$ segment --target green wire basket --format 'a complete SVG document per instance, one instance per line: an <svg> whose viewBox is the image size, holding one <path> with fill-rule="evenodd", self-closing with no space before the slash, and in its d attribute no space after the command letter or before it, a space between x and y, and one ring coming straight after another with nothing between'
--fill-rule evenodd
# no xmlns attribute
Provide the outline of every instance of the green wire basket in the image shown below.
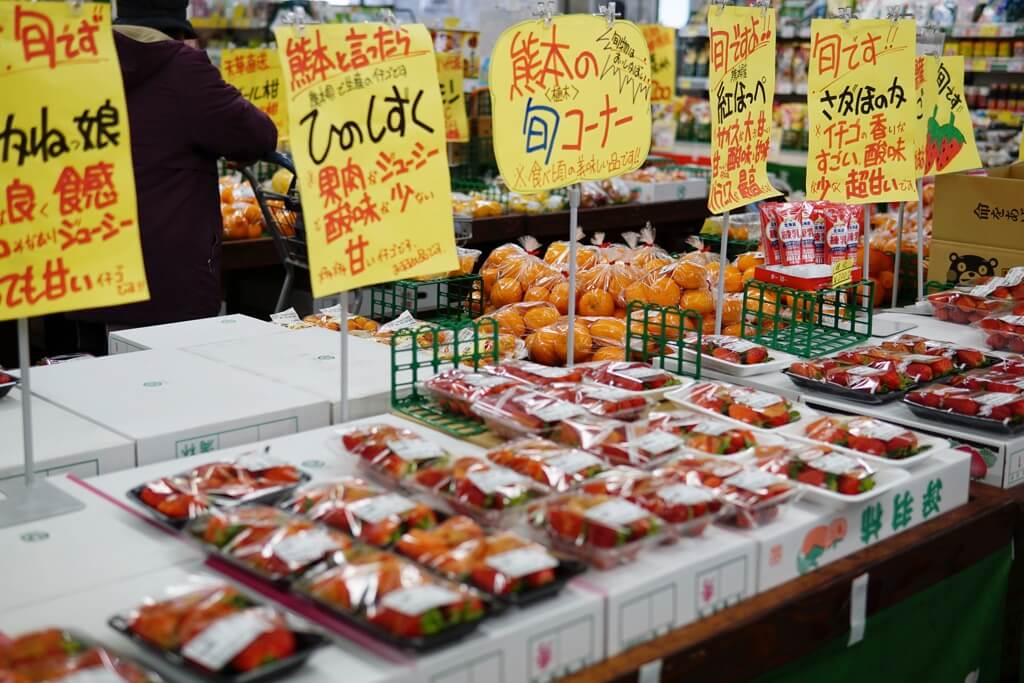
<svg viewBox="0 0 1024 683"><path fill-rule="evenodd" d="M418 319L435 322L452 321L462 321L478 317L483 314L482 282L479 275L461 275L427 280L402 280L376 285L371 290L371 318L378 321L392 320L407 310Z"/></svg>
<svg viewBox="0 0 1024 683"><path fill-rule="evenodd" d="M741 324L741 336L767 347L805 358L827 355L863 342L871 337L873 315L874 281L864 280L840 287L813 291L798 290L752 279L745 287L743 300L744 315Z"/></svg>
<svg viewBox="0 0 1024 683"><path fill-rule="evenodd" d="M699 379L701 375L701 342L703 323L703 317L694 310L633 301L628 304L626 313L627 327L625 345L629 352L626 357L640 360L673 373Z"/></svg>
<svg viewBox="0 0 1024 683"><path fill-rule="evenodd" d="M475 321L450 321L430 326L426 325L399 331L391 339L391 405L393 410L455 437L464 438L484 433L488 430L483 424L467 416L447 412L420 390L422 381L446 370L459 367L471 367L478 371L482 366L497 363L499 359L498 336L498 324L493 318L481 318Z"/></svg>

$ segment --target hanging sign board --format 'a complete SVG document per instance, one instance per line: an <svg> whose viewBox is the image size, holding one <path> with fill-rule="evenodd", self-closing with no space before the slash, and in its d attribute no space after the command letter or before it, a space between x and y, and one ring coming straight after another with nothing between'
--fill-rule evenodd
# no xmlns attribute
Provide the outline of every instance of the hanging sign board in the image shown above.
<svg viewBox="0 0 1024 683"><path fill-rule="evenodd" d="M279 131L279 136L286 136L288 131L287 118L287 107L280 63L277 50L268 48L255 49L224 49L221 54L221 73L224 80L238 89L246 99L270 117Z"/></svg>
<svg viewBox="0 0 1024 683"><path fill-rule="evenodd" d="M929 71L932 76L930 91L931 98L928 103L927 138L925 164L925 175L952 173L978 168L982 165L976 145L971 118L964 94L964 57L945 57L925 57L931 64Z"/></svg>
<svg viewBox="0 0 1024 683"><path fill-rule="evenodd" d="M318 297L388 281L458 269L450 195L450 181L445 144L445 123L436 63L429 34L423 25L389 26L378 22L349 25L312 25L275 28L288 101L290 133L305 221L313 296Z"/></svg>
<svg viewBox="0 0 1024 683"><path fill-rule="evenodd" d="M650 24L644 24L640 26L646 41L650 53L651 71L651 102L655 104L670 103L675 95L676 83L676 32L674 28Z"/></svg>
<svg viewBox="0 0 1024 683"><path fill-rule="evenodd" d="M4 125L0 150L0 316L2 320L142 301L149 298L140 244L126 102L110 21L110 5L92 4L0 2L0 125Z"/></svg>
<svg viewBox="0 0 1024 683"><path fill-rule="evenodd" d="M463 60L461 54L453 52L436 53L438 77L444 110L445 122L445 137L448 142L469 142L469 126L464 95Z"/></svg>
<svg viewBox="0 0 1024 683"><path fill-rule="evenodd" d="M914 80L916 108L916 118L912 140L914 152L915 176L919 178L926 175L927 114L926 109L933 98L936 62L924 56L916 56L915 61L915 76Z"/></svg>
<svg viewBox="0 0 1024 683"><path fill-rule="evenodd" d="M709 90L712 121L712 174L708 202L709 209L714 215L780 194L768 181L767 162L770 141L775 81L775 61L776 49L775 12L754 7L712 6L708 12L711 57Z"/></svg>
<svg viewBox="0 0 1024 683"><path fill-rule="evenodd" d="M809 70L808 100L810 129L806 192L810 197L850 204L913 200L917 199L914 140L917 110L915 102L915 23L911 20L813 20Z"/></svg>
<svg viewBox="0 0 1024 683"><path fill-rule="evenodd" d="M535 20L518 23L501 34L492 53L490 73L495 156L504 181L513 192L528 193L563 187L585 180L607 179L639 168L646 160L651 141L651 86L650 55L641 30L632 22L616 21L610 25L604 18L586 15L555 16L550 22Z"/></svg>

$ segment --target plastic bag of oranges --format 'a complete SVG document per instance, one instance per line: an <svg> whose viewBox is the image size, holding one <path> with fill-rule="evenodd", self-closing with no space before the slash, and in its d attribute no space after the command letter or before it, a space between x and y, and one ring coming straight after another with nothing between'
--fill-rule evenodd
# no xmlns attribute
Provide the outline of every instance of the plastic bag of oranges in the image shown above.
<svg viewBox="0 0 1024 683"><path fill-rule="evenodd" d="M561 316L554 305L546 301L510 303L485 316L494 319L498 324L500 334L510 334L516 337L523 337L527 334L557 322ZM481 327L481 333L490 332L490 325L484 323Z"/></svg>
<svg viewBox="0 0 1024 683"><path fill-rule="evenodd" d="M630 264L622 263L604 263L578 272L577 277L577 287L578 293L577 312L583 316L609 316L624 317L628 302L626 292L630 285L643 278L644 272Z"/></svg>
<svg viewBox="0 0 1024 683"><path fill-rule="evenodd" d="M561 366L566 364L568 352L568 320L564 318L553 324L540 329L530 334L525 341L530 359L540 364L552 366ZM592 358L594 347L593 339L587 324L584 320L576 319L574 329L574 362L586 362Z"/></svg>
<svg viewBox="0 0 1024 683"><path fill-rule="evenodd" d="M658 271L676 261L665 250L655 244L655 230L649 223L638 233L631 232L623 234L623 238L629 246L632 252L631 261L636 267L649 272Z"/></svg>
<svg viewBox="0 0 1024 683"><path fill-rule="evenodd" d="M621 348L625 347L626 324L623 319L612 317L582 317L577 319L586 325L593 340L594 346L598 348L609 346Z"/></svg>
<svg viewBox="0 0 1024 683"><path fill-rule="evenodd" d="M600 262L607 263L623 262L628 263L633 263L633 250L629 245L622 243L613 243L605 241L606 233L598 231L594 233L591 240L591 244L598 248L599 252Z"/></svg>
<svg viewBox="0 0 1024 683"><path fill-rule="evenodd" d="M263 216L257 204L243 201L237 201L230 205L222 205L222 216L225 239L233 240L238 239L251 239L260 237L263 230Z"/></svg>
<svg viewBox="0 0 1024 683"><path fill-rule="evenodd" d="M544 254L544 261L562 271L567 272L569 268L569 261L570 243L566 241L554 241L547 248ZM576 254L577 268L581 269L594 266L600 261L600 252L596 246L581 244L584 234L581 229L577 229L576 240Z"/></svg>

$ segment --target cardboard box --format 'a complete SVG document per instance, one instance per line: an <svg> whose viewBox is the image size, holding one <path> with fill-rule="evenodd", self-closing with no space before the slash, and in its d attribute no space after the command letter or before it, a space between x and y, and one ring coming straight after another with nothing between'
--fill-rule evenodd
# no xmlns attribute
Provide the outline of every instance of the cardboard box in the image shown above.
<svg viewBox="0 0 1024 683"><path fill-rule="evenodd" d="M607 656L613 656L635 645L645 642L704 617L753 595L755 591L756 542L723 528L711 526L701 537L651 549L639 556L635 562L607 571L592 571L577 580L605 594L607 631Z"/></svg>
<svg viewBox="0 0 1024 683"><path fill-rule="evenodd" d="M36 475L52 477L73 474L84 478L133 467L135 463L135 444L128 439L37 397L32 402L33 441ZM4 446L0 451L0 482L24 478L24 458L22 416L22 392L17 388L0 401L0 433L4 433Z"/></svg>
<svg viewBox="0 0 1024 683"><path fill-rule="evenodd" d="M703 198L707 197L708 191L708 180L704 178L695 178L686 180L665 182L645 182L627 181L630 190L638 194L636 201L640 203L648 203Z"/></svg>
<svg viewBox="0 0 1024 683"><path fill-rule="evenodd" d="M152 349L180 349L185 347L231 340L286 333L289 331L280 326L245 315L234 314L222 316L111 332L108 338L108 351L113 354Z"/></svg>
<svg viewBox="0 0 1024 683"><path fill-rule="evenodd" d="M930 280L964 282L980 276L1005 274L1010 267L1024 265L1024 203L1024 164L1017 164L987 169L987 175L954 174L937 176L936 180L932 243L930 253Z"/></svg>
<svg viewBox="0 0 1024 683"><path fill-rule="evenodd" d="M34 394L135 442L135 464L143 465L325 426L329 423L329 405L324 399L182 351L174 350L148 350L38 368L31 371Z"/></svg>
<svg viewBox="0 0 1024 683"><path fill-rule="evenodd" d="M948 450L936 454L910 471L911 477L892 489L864 502L845 506L812 503L808 497L789 508L780 519L763 527L738 533L757 542L756 592L765 591L936 517L966 503L968 499L969 475L969 457L964 453Z"/></svg>
<svg viewBox="0 0 1024 683"><path fill-rule="evenodd" d="M331 403L333 423L340 421L341 370L340 361L340 335L336 332L320 328L309 328L284 334L232 341L187 348L187 352L311 393ZM390 412L391 370L391 349L387 345L349 335L349 418L354 419ZM431 376L421 372L421 380Z"/></svg>
<svg viewBox="0 0 1024 683"><path fill-rule="evenodd" d="M107 612L115 604L98 601L93 593L94 588L117 583L126 578L184 563L195 563L202 557L199 551L132 517L69 479L61 477L50 481L85 504L85 508L76 512L16 526L0 529L0 573L6 586L0 593L0 610L5 634L18 627L9 619L14 610L34 605L61 595L78 595L87 600L100 612ZM64 614L58 612L32 610L47 626L62 623ZM96 629L89 632L100 634L107 629Z"/></svg>

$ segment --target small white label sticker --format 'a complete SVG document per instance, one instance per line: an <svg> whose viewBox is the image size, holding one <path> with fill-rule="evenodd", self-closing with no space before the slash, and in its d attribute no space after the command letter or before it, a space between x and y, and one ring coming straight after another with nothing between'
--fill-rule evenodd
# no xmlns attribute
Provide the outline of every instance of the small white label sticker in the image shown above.
<svg viewBox="0 0 1024 683"><path fill-rule="evenodd" d="M884 373L884 371L879 369L867 366L853 366L855 367L846 368L845 372L850 375L866 377L872 377L880 375Z"/></svg>
<svg viewBox="0 0 1024 683"><path fill-rule="evenodd" d="M1003 286L1010 288L1020 285L1024 280L1024 267L1017 266L1010 269L1003 278Z"/></svg>
<svg viewBox="0 0 1024 683"><path fill-rule="evenodd" d="M970 296L984 298L989 296L997 287L1005 286L1003 278L993 278L982 285L978 285L970 289L966 294Z"/></svg>
<svg viewBox="0 0 1024 683"><path fill-rule="evenodd" d="M270 318L272 323L286 327L291 324L300 322L301 320L294 308L290 308L279 313L271 314Z"/></svg>
<svg viewBox="0 0 1024 683"><path fill-rule="evenodd" d="M124 683L125 679L114 672L101 666L91 668L77 671L70 674L59 679L60 683Z"/></svg>
<svg viewBox="0 0 1024 683"><path fill-rule="evenodd" d="M638 449L654 455L659 455L679 448L683 446L683 440L676 436L670 433L658 430L653 430L631 440L629 444Z"/></svg>
<svg viewBox="0 0 1024 683"><path fill-rule="evenodd" d="M558 561L541 548L535 547L522 547L485 558L485 564L511 579L515 579L548 569L552 569L558 566Z"/></svg>
<svg viewBox="0 0 1024 683"><path fill-rule="evenodd" d="M613 499L590 508L585 511L584 518L609 527L621 527L649 517L651 515L646 510L624 499Z"/></svg>
<svg viewBox="0 0 1024 683"><path fill-rule="evenodd" d="M866 420L866 421L855 423L850 426L850 433L856 436L860 436L887 441L898 437L907 433L907 430L895 425L875 420Z"/></svg>
<svg viewBox="0 0 1024 683"><path fill-rule="evenodd" d="M694 423L690 427L690 433L714 436L720 436L736 428L727 423L721 421L709 419L701 419Z"/></svg>
<svg viewBox="0 0 1024 683"><path fill-rule="evenodd" d="M348 504L348 508L358 518L370 524L375 524L394 516L399 516L415 508L416 503L402 496L395 494L386 494L362 499Z"/></svg>
<svg viewBox="0 0 1024 683"><path fill-rule="evenodd" d="M493 467L488 469L472 470L467 473L469 480L484 493L489 495L495 493L504 488L526 486L530 484L530 480L511 470Z"/></svg>
<svg viewBox="0 0 1024 683"><path fill-rule="evenodd" d="M290 566L301 567L318 560L329 552L340 549L337 541L330 536L324 530L316 529L286 537L273 546L273 553Z"/></svg>
<svg viewBox="0 0 1024 683"><path fill-rule="evenodd" d="M458 593L432 584L398 589L387 594L381 599L380 604L384 607L395 611L407 616L414 617L421 615L433 609L457 603L461 599Z"/></svg>
<svg viewBox="0 0 1024 683"><path fill-rule="evenodd" d="M256 611L247 610L238 614L226 617L218 620L187 642L182 649L182 653L185 658L215 672L221 669L260 635L272 629L271 625Z"/></svg>
<svg viewBox="0 0 1024 683"><path fill-rule="evenodd" d="M671 505L694 505L712 502L714 498L710 492L704 489L685 484L676 484L660 489L657 495Z"/></svg>
<svg viewBox="0 0 1024 683"><path fill-rule="evenodd" d="M812 468L834 475L842 475L856 469L858 464L857 461L847 456L839 454L828 454L815 459L809 463Z"/></svg>
<svg viewBox="0 0 1024 683"><path fill-rule="evenodd" d="M772 486L779 483L781 479L762 471L749 469L742 471L726 480L727 484L755 493L760 493Z"/></svg>
<svg viewBox="0 0 1024 683"><path fill-rule="evenodd" d="M1007 323L1011 325L1020 326L1024 326L1024 316L1018 315L1006 315L999 318L1000 321Z"/></svg>
<svg viewBox="0 0 1024 683"><path fill-rule="evenodd" d="M603 387L583 385L579 387L580 392L586 397L595 400L615 402L628 400L632 397L630 393L622 390L610 387Z"/></svg>
<svg viewBox="0 0 1024 683"><path fill-rule="evenodd" d="M762 410L768 407L781 403L782 399L778 395L760 391L741 391L734 392L733 399L735 402L749 407L755 410Z"/></svg>
<svg viewBox="0 0 1024 683"><path fill-rule="evenodd" d="M1021 400L1021 396L1012 393L994 392L977 394L973 398L976 402L984 406L994 407L1001 406Z"/></svg>
<svg viewBox="0 0 1024 683"><path fill-rule="evenodd" d="M477 387L488 388L510 384L510 380L505 377L479 373L466 373L462 378L466 384Z"/></svg>
<svg viewBox="0 0 1024 683"><path fill-rule="evenodd" d="M602 460L591 454L580 450L556 451L549 457L545 458L545 463L558 470L569 474L573 474L589 468L602 465Z"/></svg>
<svg viewBox="0 0 1024 683"><path fill-rule="evenodd" d="M444 456L444 450L438 445L425 439L414 438L389 441L386 445L399 457L407 461L413 462L434 459Z"/></svg>
<svg viewBox="0 0 1024 683"><path fill-rule="evenodd" d="M257 472L276 467L283 466L286 464L273 458L268 457L261 453L247 453L238 457L234 462L235 466L241 469L253 472Z"/></svg>
<svg viewBox="0 0 1024 683"><path fill-rule="evenodd" d="M738 353L743 353L760 347L759 345L748 340L726 337L711 337L705 339L710 342L728 350Z"/></svg>
<svg viewBox="0 0 1024 683"><path fill-rule="evenodd" d="M537 417L546 422L555 422L572 417L577 416L585 412L581 407L574 404L563 401L555 400L550 400L544 397L544 402L537 402L540 404L528 404L527 409L528 413Z"/></svg>
<svg viewBox="0 0 1024 683"><path fill-rule="evenodd" d="M663 376L666 371L651 367L635 367L616 371L620 374L629 377L633 379L642 380L650 379Z"/></svg>
<svg viewBox="0 0 1024 683"><path fill-rule="evenodd" d="M519 366L522 370L541 377L552 379L566 378L570 374L565 368L556 368L542 365L530 362L524 362Z"/></svg>

